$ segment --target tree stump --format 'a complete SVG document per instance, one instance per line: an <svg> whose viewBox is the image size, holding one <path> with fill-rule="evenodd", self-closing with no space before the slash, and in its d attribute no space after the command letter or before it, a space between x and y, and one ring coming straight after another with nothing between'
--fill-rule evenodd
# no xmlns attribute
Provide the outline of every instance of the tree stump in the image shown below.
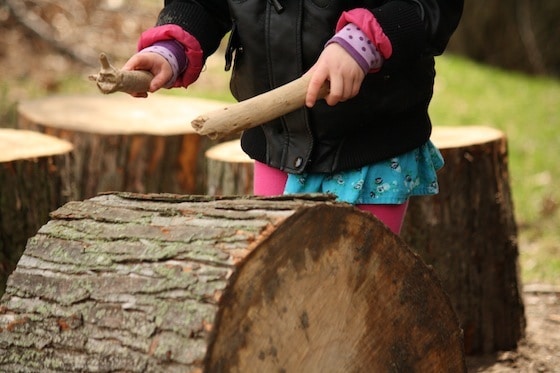
<svg viewBox="0 0 560 373"><path fill-rule="evenodd" d="M435 274L404 243L375 218L348 205L334 203L322 196L220 198L168 195L105 194L103 195L81 202L70 202L52 213L52 219L32 239L8 283L7 290L0 303L0 370L164 372L337 372L341 371L466 372L461 332L455 313Z"/></svg>
<svg viewBox="0 0 560 373"><path fill-rule="evenodd" d="M239 140L230 140L214 146L207 150L205 154L207 161L207 195L248 195L253 194L253 168L254 162L241 149Z"/></svg>
<svg viewBox="0 0 560 373"><path fill-rule="evenodd" d="M464 329L465 350L467 354L488 353L514 349L524 333L525 323L524 310L519 283L517 233L509 180L506 137L502 132L488 127L435 127L433 141L441 150L447 164L438 174L440 193L433 197L411 199L401 236L435 271L442 280L442 285L449 295Z"/></svg>
<svg viewBox="0 0 560 373"><path fill-rule="evenodd" d="M0 208L0 295L3 294L8 275L12 272L23 252L27 240L36 233L41 226L47 222L49 213L75 197L69 170L70 153L73 145L63 140L29 131L6 129L0 129Z"/></svg>
<svg viewBox="0 0 560 373"><path fill-rule="evenodd" d="M153 95L146 99L137 99L124 94L117 95L73 96L54 96L21 102L18 107L19 127L41 132L68 140L75 146L75 171L81 199L89 198L103 191L160 192L187 194L203 194L206 190L206 167L204 152L218 142L196 135L189 122L201 113L222 107L224 103L209 100Z"/></svg>

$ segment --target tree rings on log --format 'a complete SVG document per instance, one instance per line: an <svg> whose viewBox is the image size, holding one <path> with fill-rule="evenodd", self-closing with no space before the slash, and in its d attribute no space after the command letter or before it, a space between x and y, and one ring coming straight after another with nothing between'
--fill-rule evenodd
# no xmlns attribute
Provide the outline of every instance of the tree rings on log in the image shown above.
<svg viewBox="0 0 560 373"><path fill-rule="evenodd" d="M110 191L150 192L157 193L203 194L206 190L206 166L204 152L218 142L196 135L189 122L202 112L225 106L222 102L194 98L176 97L155 94L146 99L134 98L124 94L115 95L53 96L21 102L18 107L19 128L34 130L65 139L75 146L75 170L81 199L92 197L101 192Z"/></svg>
<svg viewBox="0 0 560 373"><path fill-rule="evenodd" d="M489 127L469 126L461 127L434 128L433 141L440 149L446 164L438 174L440 193L435 196L411 199L401 236L424 260L434 268L451 300L465 333L465 349L467 354L489 353L514 349L524 334L525 321L518 269L518 259L517 230L509 180L506 135L500 131Z"/></svg>
<svg viewBox="0 0 560 373"><path fill-rule="evenodd" d="M207 160L207 195L249 195L253 194L253 172L254 162L241 149L239 140L231 140L214 146L207 150L205 155Z"/></svg>
<svg viewBox="0 0 560 373"><path fill-rule="evenodd" d="M49 213L75 197L75 191L70 173L70 162L72 145L66 141L49 136L29 131L9 129L0 129L0 208L0 295L3 293L7 277L15 267L17 262L24 250L27 239L36 234L37 230L48 221Z"/></svg>
<svg viewBox="0 0 560 373"><path fill-rule="evenodd" d="M157 372L226 372L425 371L465 372L462 335L455 313L435 274L406 245L375 218L348 205L335 203L322 196L220 198L168 195L107 194L81 202L70 202L52 213L52 218L29 242L0 303L0 370L49 370Z"/></svg>

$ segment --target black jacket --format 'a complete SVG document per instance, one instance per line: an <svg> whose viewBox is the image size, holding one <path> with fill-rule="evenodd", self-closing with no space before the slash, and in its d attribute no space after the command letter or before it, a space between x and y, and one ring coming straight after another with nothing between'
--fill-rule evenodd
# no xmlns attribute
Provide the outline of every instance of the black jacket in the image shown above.
<svg viewBox="0 0 560 373"><path fill-rule="evenodd" d="M314 64L323 49L324 44L334 33L336 22L343 11L355 8L368 8L374 15L392 44L393 54L384 64L380 72L367 74L357 97L331 107L321 100L311 109L303 108L267 124L244 132L241 146L253 158L270 166L294 173L309 172L323 172L330 173L364 166L416 148L428 140L431 132L428 106L432 96L435 73L434 56L442 53L461 16L464 0L220 0L166 0L157 24L176 23L199 40L206 57L215 51L225 33L232 30L227 56L235 55L230 87L237 100L244 100L288 82L300 76ZM282 12L274 6L279 4L283 7Z"/></svg>

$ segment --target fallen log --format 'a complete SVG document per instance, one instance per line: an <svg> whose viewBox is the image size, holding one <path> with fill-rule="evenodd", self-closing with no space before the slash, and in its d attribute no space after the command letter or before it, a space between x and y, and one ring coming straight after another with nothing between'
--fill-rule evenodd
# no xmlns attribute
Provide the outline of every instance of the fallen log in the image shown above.
<svg viewBox="0 0 560 373"><path fill-rule="evenodd" d="M406 245L375 218L348 205L335 203L320 196L220 198L168 195L120 194L103 195L81 202L70 202L52 213L52 218L29 242L0 302L0 370L169 372L280 372L378 371L465 372L461 331L450 302L433 272Z"/></svg>

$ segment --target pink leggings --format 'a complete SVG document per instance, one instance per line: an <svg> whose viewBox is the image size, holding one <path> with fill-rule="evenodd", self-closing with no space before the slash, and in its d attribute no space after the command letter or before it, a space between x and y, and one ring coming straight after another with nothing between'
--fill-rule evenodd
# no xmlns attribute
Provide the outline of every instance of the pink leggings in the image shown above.
<svg viewBox="0 0 560 373"><path fill-rule="evenodd" d="M284 172L259 162L255 162L254 173L254 195L265 196L282 195L284 190L288 175ZM392 230L395 234L399 234L401 229L408 204L408 201L402 204L381 204L377 205L369 204L359 204L355 206L361 210L369 212L375 216Z"/></svg>

